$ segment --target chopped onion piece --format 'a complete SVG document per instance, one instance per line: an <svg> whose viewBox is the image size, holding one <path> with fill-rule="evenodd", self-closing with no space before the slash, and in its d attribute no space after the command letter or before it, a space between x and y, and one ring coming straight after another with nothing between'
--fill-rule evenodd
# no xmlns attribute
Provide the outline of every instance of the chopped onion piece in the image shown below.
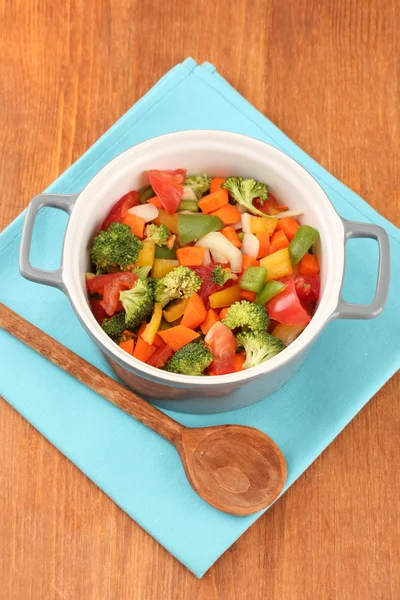
<svg viewBox="0 0 400 600"><path fill-rule="evenodd" d="M242 229L244 233L251 233L251 215L248 213L243 213L241 219Z"/></svg>
<svg viewBox="0 0 400 600"><path fill-rule="evenodd" d="M147 204L139 205L129 209L128 213L133 214L144 219L146 223L151 221L158 217L159 212L157 207L150 203Z"/></svg>
<svg viewBox="0 0 400 600"><path fill-rule="evenodd" d="M239 230L242 229L242 221L240 220L230 226L235 230Z"/></svg>
<svg viewBox="0 0 400 600"><path fill-rule="evenodd" d="M255 235L251 233L245 233L243 238L241 250L244 255L254 258L258 258L257 257L259 250L259 241Z"/></svg>
<svg viewBox="0 0 400 600"><path fill-rule="evenodd" d="M204 256L202 264L203 266L207 266L211 264L211 257L210 252L208 248L204 248Z"/></svg>
<svg viewBox="0 0 400 600"><path fill-rule="evenodd" d="M286 217L296 217L302 215L304 211L300 210L287 210L289 211L284 211L279 213L273 216L279 219Z"/></svg>
<svg viewBox="0 0 400 600"><path fill-rule="evenodd" d="M209 249L215 261L225 263L229 262L232 273L240 273L242 269L242 252L232 244L224 235L219 232L212 232L199 239L196 243L197 246Z"/></svg>
<svg viewBox="0 0 400 600"><path fill-rule="evenodd" d="M197 198L193 190L190 186L184 186L184 194L183 192L182 200L193 200L197 202Z"/></svg>

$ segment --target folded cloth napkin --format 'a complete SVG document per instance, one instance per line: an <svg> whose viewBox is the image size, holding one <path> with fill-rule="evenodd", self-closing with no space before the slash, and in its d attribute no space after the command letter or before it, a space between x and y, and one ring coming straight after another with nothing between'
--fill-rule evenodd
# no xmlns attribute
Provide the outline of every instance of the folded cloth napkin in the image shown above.
<svg viewBox="0 0 400 600"><path fill-rule="evenodd" d="M56 193L77 193L113 157L138 142L165 133L185 129L222 129L250 135L278 147L304 165L321 184L340 214L347 219L373 222L385 227L391 239L392 261L392 284L387 306L379 318L369 321L337 321L329 325L315 344L300 372L281 390L256 405L229 413L199 416L174 413L174 418L189 426L203 426L224 423L235 423L254 426L264 431L278 443L286 457L288 465L287 489L304 471L398 368L400 363L400 231L310 158L231 87L210 64L198 66L193 59L188 59L169 72L71 167L47 190ZM195 494L187 482L177 454L169 444L7 334L0 331L0 394L125 511L196 575L200 578L214 562L262 513L243 518L230 516L213 509ZM59 291L25 281L19 274L17 261L23 215L21 215L0 235L0 300L107 373L112 374L102 355L80 326L65 296ZM370 302L376 277L377 253L374 244L366 240L358 240L347 247L348 264L345 285L345 297L355 302ZM39 214L36 224L32 252L33 263L44 268L57 268L66 216L58 210L46 209ZM19 376L23 365L24 377Z"/></svg>

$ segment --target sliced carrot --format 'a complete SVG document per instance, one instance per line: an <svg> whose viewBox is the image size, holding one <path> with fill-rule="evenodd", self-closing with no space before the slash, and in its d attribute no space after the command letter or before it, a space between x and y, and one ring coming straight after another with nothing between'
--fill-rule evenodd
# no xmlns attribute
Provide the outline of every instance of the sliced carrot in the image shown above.
<svg viewBox="0 0 400 600"><path fill-rule="evenodd" d="M270 237L268 233L266 232L260 232L262 233L257 233L256 236L259 241L259 249L258 253L257 258L260 259L264 257L268 254L268 251L270 243Z"/></svg>
<svg viewBox="0 0 400 600"><path fill-rule="evenodd" d="M134 350L134 346L135 346L133 338L130 338L128 339L119 343L120 348L121 348L127 352L132 355Z"/></svg>
<svg viewBox="0 0 400 600"><path fill-rule="evenodd" d="M242 260L242 273L250 266L259 266L260 264L258 260L252 257L245 255L243 255Z"/></svg>
<svg viewBox="0 0 400 600"><path fill-rule="evenodd" d="M153 197L148 199L147 202L152 204L158 208L162 208L163 206L160 200L157 196L156 196Z"/></svg>
<svg viewBox="0 0 400 600"><path fill-rule="evenodd" d="M301 260L300 265L300 274L303 275L314 276L318 274L320 269L318 260L316 256L309 253L306 253Z"/></svg>
<svg viewBox="0 0 400 600"><path fill-rule="evenodd" d="M270 253L275 252L289 246L289 241L284 231L283 230L279 230L274 233L271 238L271 246L269 254Z"/></svg>
<svg viewBox="0 0 400 600"><path fill-rule="evenodd" d="M207 310L201 297L197 293L193 293L189 300L187 304L181 321L181 325L185 326L191 329L195 329L203 322L207 315Z"/></svg>
<svg viewBox="0 0 400 600"><path fill-rule="evenodd" d="M227 204L229 200L229 196L227 190L220 189L203 197L198 203L198 205L202 212L206 214L210 213L219 209Z"/></svg>
<svg viewBox="0 0 400 600"><path fill-rule="evenodd" d="M138 332L138 338L133 352L133 356L139 360L146 362L150 357L156 349L156 345L150 345L142 338L142 334L146 326L146 323L143 323Z"/></svg>
<svg viewBox="0 0 400 600"><path fill-rule="evenodd" d="M226 318L229 308L230 307L225 307L220 310L219 317L221 321L225 318Z"/></svg>
<svg viewBox="0 0 400 600"><path fill-rule="evenodd" d="M235 247L239 248L242 246L242 242L240 240L238 235L233 227L228 226L221 229L220 233L222 233Z"/></svg>
<svg viewBox="0 0 400 600"><path fill-rule="evenodd" d="M243 367L243 365L246 360L246 356L245 352L242 352L235 355L234 360L235 372L241 371L244 370Z"/></svg>
<svg viewBox="0 0 400 600"><path fill-rule="evenodd" d="M200 325L201 330L204 335L207 335L208 332L214 324L220 320L220 318L215 310L211 309L209 309L204 320Z"/></svg>
<svg viewBox="0 0 400 600"><path fill-rule="evenodd" d="M145 219L134 214L129 213L122 222L130 227L132 232L138 237L142 239L144 236Z"/></svg>
<svg viewBox="0 0 400 600"><path fill-rule="evenodd" d="M195 339L199 337L200 334L197 333L191 329L183 325L178 325L168 329L160 331L159 332L160 337L164 340L165 343L169 345L174 352L178 351L181 348Z"/></svg>
<svg viewBox="0 0 400 600"><path fill-rule="evenodd" d="M276 227L276 231L283 231L290 242L300 225L296 219L292 217L285 217L278 220L278 223Z"/></svg>
<svg viewBox="0 0 400 600"><path fill-rule="evenodd" d="M218 216L222 220L225 225L231 225L235 223L241 219L241 214L238 209L234 206L229 203L217 210L213 210L210 214L214 216ZM226 191L225 189L220 191Z"/></svg>
<svg viewBox="0 0 400 600"><path fill-rule="evenodd" d="M179 248L176 252L176 256L178 260L180 266L201 266L203 262L205 250L201 247L191 246L193 247L185 247Z"/></svg>
<svg viewBox="0 0 400 600"><path fill-rule="evenodd" d="M215 178L212 178L210 186L210 193L213 193L219 190L224 182L225 182L226 178L217 177L213 177Z"/></svg>
<svg viewBox="0 0 400 600"><path fill-rule="evenodd" d="M256 297L256 293L251 291L245 290L241 290L240 294L241 298L247 300L251 302L254 302Z"/></svg>

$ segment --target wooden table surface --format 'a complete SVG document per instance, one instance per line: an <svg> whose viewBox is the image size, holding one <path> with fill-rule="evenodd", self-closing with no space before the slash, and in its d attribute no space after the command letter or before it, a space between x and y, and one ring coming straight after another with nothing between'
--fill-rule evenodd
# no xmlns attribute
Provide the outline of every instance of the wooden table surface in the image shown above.
<svg viewBox="0 0 400 600"><path fill-rule="evenodd" d="M190 55L200 62L209 60L250 101L319 162L394 223L400 226L400 114L399 110L400 62L400 8L397 0L222 0L145 2L137 0L0 1L0 229L19 214L33 196L44 189L75 160L173 65ZM0 600L133 600L398 600L400 592L399 517L400 477L399 473L400 381L398 374L377 394L348 427L274 507L237 541L201 580L197 580L122 511L1 398L0 401Z"/></svg>

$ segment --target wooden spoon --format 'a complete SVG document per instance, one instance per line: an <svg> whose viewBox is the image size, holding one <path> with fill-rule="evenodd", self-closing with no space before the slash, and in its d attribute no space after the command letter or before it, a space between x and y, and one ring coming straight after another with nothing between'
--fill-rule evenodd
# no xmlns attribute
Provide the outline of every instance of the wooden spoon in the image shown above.
<svg viewBox="0 0 400 600"><path fill-rule="evenodd" d="M233 425L225 425L201 428L186 428L68 349L36 327L0 303L0 327L127 413L173 444L178 452L188 480L194 490L209 504L222 511L240 516L248 515L267 507L277 498L285 483L287 474L286 462L279 448L267 435L252 427Z"/></svg>

